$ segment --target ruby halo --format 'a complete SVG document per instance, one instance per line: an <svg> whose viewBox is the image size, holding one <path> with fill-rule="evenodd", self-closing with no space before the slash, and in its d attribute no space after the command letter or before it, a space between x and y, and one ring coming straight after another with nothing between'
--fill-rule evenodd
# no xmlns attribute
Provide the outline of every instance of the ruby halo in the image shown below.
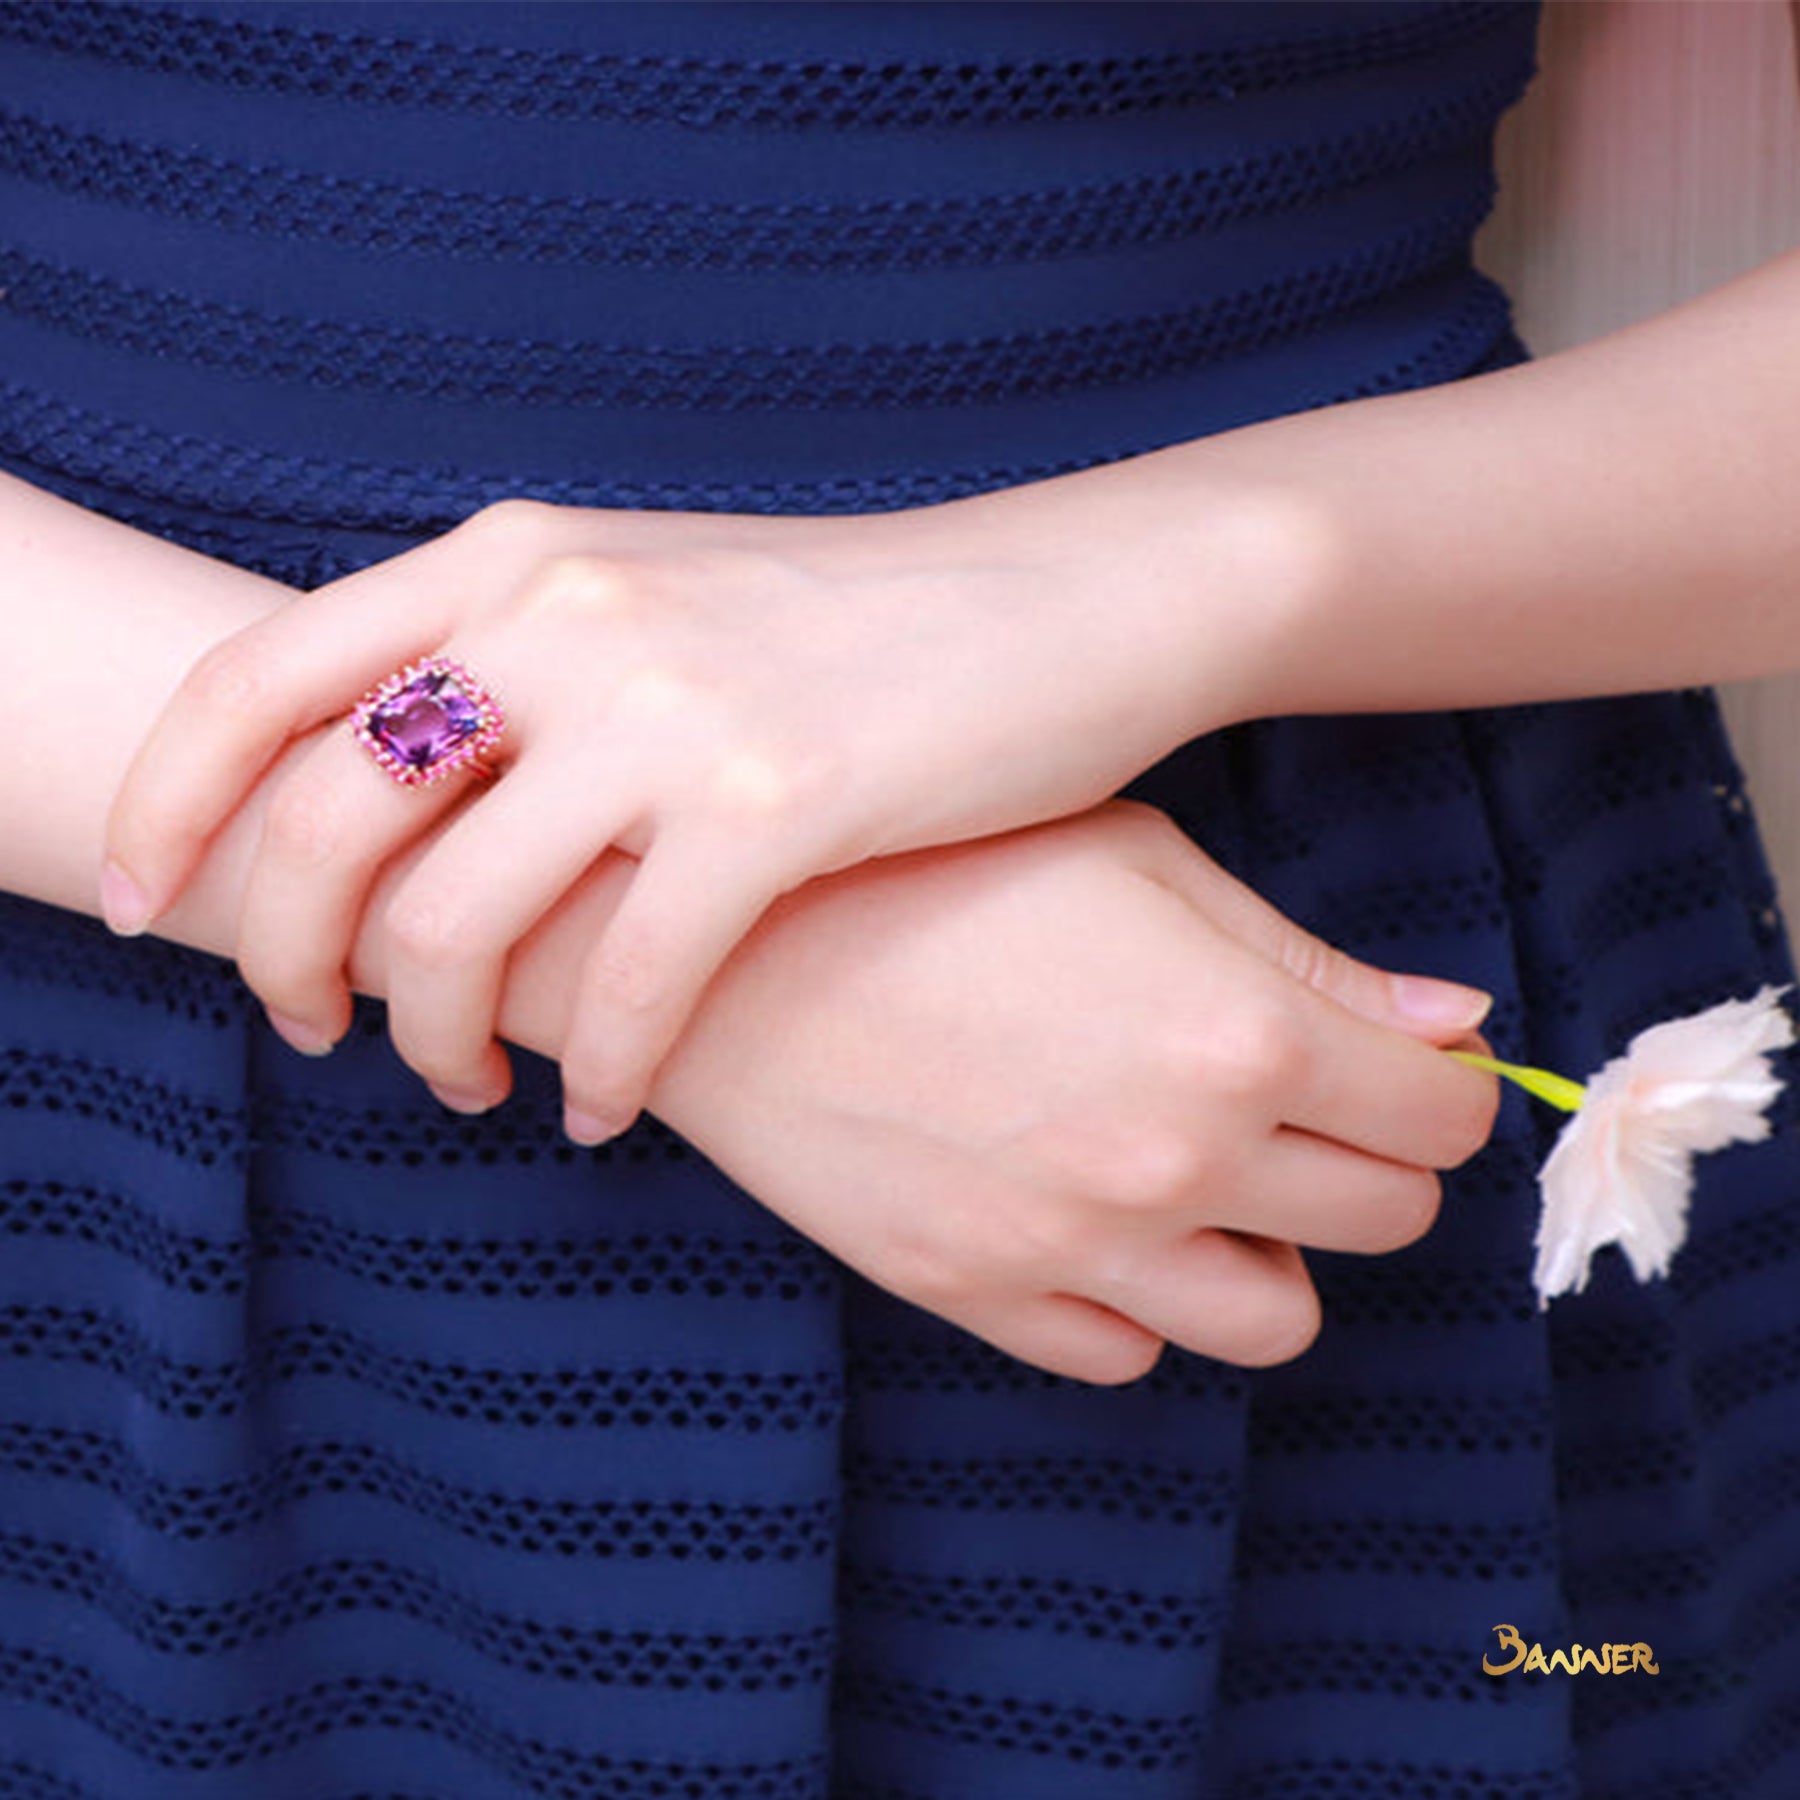
<svg viewBox="0 0 1800 1800"><path fill-rule="evenodd" d="M385 772L403 786L423 786L437 782L457 768L472 765L478 775L493 773L479 758L496 744L504 729L504 717L497 699L464 665L445 655L430 655L409 664L367 691L352 715L353 734Z"/></svg>

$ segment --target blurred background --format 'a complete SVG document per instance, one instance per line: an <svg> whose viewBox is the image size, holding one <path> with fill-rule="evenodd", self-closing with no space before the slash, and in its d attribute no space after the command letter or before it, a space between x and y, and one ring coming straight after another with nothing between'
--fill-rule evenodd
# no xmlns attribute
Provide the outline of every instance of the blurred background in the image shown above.
<svg viewBox="0 0 1800 1800"><path fill-rule="evenodd" d="M1539 33L1540 74L1525 100L1504 122L1499 147L1501 202L1477 245L1478 261L1514 293L1520 332L1534 353L1546 354L1661 310L1800 243L1800 67L1789 0L1548 0ZM1800 929L1800 673L1722 689L1730 724L1797 941ZM1800 607L1800 571L1795 570L1793 603Z"/></svg>

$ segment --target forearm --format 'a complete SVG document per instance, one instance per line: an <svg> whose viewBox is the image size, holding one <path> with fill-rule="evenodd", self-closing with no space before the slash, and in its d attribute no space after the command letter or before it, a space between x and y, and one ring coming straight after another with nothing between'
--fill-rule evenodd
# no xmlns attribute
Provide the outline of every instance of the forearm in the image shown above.
<svg viewBox="0 0 1800 1800"><path fill-rule="evenodd" d="M1791 255L1660 317L1541 361L1458 383L1298 414L1036 485L1032 501L1072 542L1112 546L1111 630L1133 648L1141 701L1160 712L1155 735L1169 744L1240 717L1481 705L1655 689L1744 677L1800 666L1800 254ZM1080 621L1071 635L1092 655L1092 621Z"/></svg>
<svg viewBox="0 0 1800 1800"><path fill-rule="evenodd" d="M0 762L0 888L97 915L97 876L106 810L133 753L180 677L205 648L291 597L291 591L275 582L174 545L0 473L0 633L7 655L7 754Z"/></svg>

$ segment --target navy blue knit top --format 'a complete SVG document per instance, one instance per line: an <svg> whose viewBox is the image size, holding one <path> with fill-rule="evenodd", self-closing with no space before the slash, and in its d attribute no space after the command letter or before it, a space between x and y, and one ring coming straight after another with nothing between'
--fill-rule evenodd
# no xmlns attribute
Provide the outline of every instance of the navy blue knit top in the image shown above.
<svg viewBox="0 0 1800 1800"><path fill-rule="evenodd" d="M376 1000L331 1058L312 1063L275 1039L229 962L17 897L0 897L0 1800L1568 1800L1771 1800L1800 1791L1800 1159L1792 1130L1704 1163L1692 1234L1669 1279L1641 1287L1608 1251L1586 1292L1537 1312L1528 1280L1545 1123L1515 1099L1418 1244L1386 1257L1310 1256L1327 1322L1304 1357L1252 1373L1173 1348L1137 1383L1101 1389L1028 1367L869 1283L788 1227L654 1118L596 1152L562 1137L556 1068L518 1051L514 1096L480 1119L446 1113L392 1052ZM0 468L105 513L304 589L392 554L513 493L591 507L866 513L1022 483L1338 399L1465 377L1524 354L1468 246L1492 199L1492 127L1531 75L1535 9L1511 4L624 5L291 0L167 5L0 2ZM1261 721L1186 746L1133 785L1302 922L1361 956L1491 987L1499 1052L1581 1074L1653 1020L1793 977L1765 866L1710 696L1688 693L1449 715ZM1657 1673L1483 1672L1504 1621L1527 1642L1651 1645Z"/></svg>

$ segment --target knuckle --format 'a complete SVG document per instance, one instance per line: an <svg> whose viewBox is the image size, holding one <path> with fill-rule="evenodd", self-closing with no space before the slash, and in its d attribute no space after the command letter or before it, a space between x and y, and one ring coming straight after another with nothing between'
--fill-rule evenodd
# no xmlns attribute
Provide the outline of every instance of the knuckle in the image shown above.
<svg viewBox="0 0 1800 1800"><path fill-rule="evenodd" d="M1209 1160L1193 1132L1160 1125L1142 1125L1119 1135L1108 1159L1102 1191L1096 1196L1123 1210L1157 1212L1189 1202L1205 1180Z"/></svg>
<svg viewBox="0 0 1800 1800"><path fill-rule="evenodd" d="M1282 934L1278 953L1280 963L1285 972L1302 984L1323 991L1331 990L1333 975L1338 959L1332 948L1310 933L1294 930Z"/></svg>
<svg viewBox="0 0 1800 1800"><path fill-rule="evenodd" d="M524 586L518 600L518 613L527 617L546 614L592 618L616 618L628 614L634 603L635 585L616 561L590 554L562 554L542 560Z"/></svg>
<svg viewBox="0 0 1800 1800"><path fill-rule="evenodd" d="M294 1018L310 1018L316 1009L318 990L321 984L318 973L296 964L293 959L248 942L239 946L234 960L241 980L264 1006Z"/></svg>
<svg viewBox="0 0 1800 1800"><path fill-rule="evenodd" d="M1201 1026L1182 1029L1164 1051L1169 1062L1190 1083L1225 1100L1266 1108L1278 1102L1305 1075L1305 1040L1286 1013L1275 1007L1244 1005L1222 1012Z"/></svg>
<svg viewBox="0 0 1800 1800"><path fill-rule="evenodd" d="M1234 1091L1249 1100L1272 1101L1289 1091L1301 1076L1304 1060L1303 1040L1286 1015L1272 1010L1251 1014L1228 1035L1231 1054L1229 1068L1235 1083Z"/></svg>
<svg viewBox="0 0 1800 1800"><path fill-rule="evenodd" d="M1093 1213L1079 1205L1042 1205L1030 1207L1009 1221L1009 1238L996 1254L998 1260L1031 1285L1050 1288L1077 1285L1095 1290L1126 1286L1130 1276L1121 1266L1123 1257L1115 1234L1109 1233Z"/></svg>
<svg viewBox="0 0 1800 1800"><path fill-rule="evenodd" d="M1436 1222L1441 1207L1441 1185L1433 1174L1422 1171L1397 1174L1390 1191L1377 1211L1368 1240L1368 1249L1377 1253L1401 1249L1423 1238Z"/></svg>
<svg viewBox="0 0 1800 1800"><path fill-rule="evenodd" d="M1291 1361L1309 1349L1318 1337L1323 1317L1319 1296L1309 1280L1298 1276L1283 1282L1256 1310L1255 1317L1241 1328L1232 1359L1247 1366L1268 1367Z"/></svg>
<svg viewBox="0 0 1800 1800"><path fill-rule="evenodd" d="M1051 1192L1075 1197L1081 1203L1105 1202L1112 1189L1122 1149L1130 1135L1114 1120L1092 1117L1083 1119L1065 1118L1039 1123L1028 1142ZM1044 1231L1058 1214L1040 1206L1026 1215L1031 1228Z"/></svg>
<svg viewBox="0 0 1800 1800"><path fill-rule="evenodd" d="M609 700L609 710L618 721L659 727L676 720L689 729L700 729L703 721L711 721L712 697L699 683L671 666L646 659L621 675Z"/></svg>
<svg viewBox="0 0 1800 1800"><path fill-rule="evenodd" d="M1049 1191L1074 1203L1062 1208L1035 1206L1027 1217L1036 1230L1118 1232L1122 1216L1158 1212L1166 1208L1191 1205L1196 1195L1228 1172L1228 1149L1198 1125L1173 1124L1142 1109L1131 1113L1058 1120L1041 1125L1034 1133L1030 1149Z"/></svg>
<svg viewBox="0 0 1800 1800"><path fill-rule="evenodd" d="M1478 1071L1454 1069L1448 1075L1448 1086L1440 1080L1429 1115L1418 1122L1408 1160L1423 1169L1446 1171L1458 1168L1481 1150L1489 1140L1498 1114L1500 1096L1498 1079Z"/></svg>
<svg viewBox="0 0 1800 1800"><path fill-rule="evenodd" d="M240 943L233 957L241 981L265 1008L327 1032L335 1042L349 1029L352 1009L340 967L310 949L298 934L253 932Z"/></svg>
<svg viewBox="0 0 1800 1800"><path fill-rule="evenodd" d="M434 970L465 967L482 959L489 947L479 940L463 910L429 894L415 894L403 890L390 901L383 919L394 952L415 965Z"/></svg>
<svg viewBox="0 0 1800 1800"><path fill-rule="evenodd" d="M483 507L463 521L459 529L463 535L501 549L514 547L524 552L540 541L548 520L556 509L547 503L523 497L507 497Z"/></svg>
<svg viewBox="0 0 1800 1800"><path fill-rule="evenodd" d="M337 795L322 783L296 776L284 782L270 803L265 823L270 845L284 862L311 867L329 859L341 844L343 833L342 807Z"/></svg>
<svg viewBox="0 0 1800 1800"><path fill-rule="evenodd" d="M905 1238L890 1243L883 1258L883 1279L894 1291L927 1309L945 1315L964 1311L981 1298L986 1285L976 1278L967 1262L947 1257L940 1246L920 1238Z"/></svg>
<svg viewBox="0 0 1800 1800"><path fill-rule="evenodd" d="M207 711L242 720L266 717L269 699L269 681L262 656L249 638L240 633L209 648L196 662L185 680L188 696Z"/></svg>
<svg viewBox="0 0 1800 1800"><path fill-rule="evenodd" d="M1292 1080L1300 1062L1300 1041L1284 1015L1272 1011L1249 1013L1226 1033L1226 1070L1244 1096L1260 1099L1278 1093Z"/></svg>
<svg viewBox="0 0 1800 1800"><path fill-rule="evenodd" d="M743 822L755 829L765 828L772 820L794 816L811 816L830 781L826 758L788 755L738 746L721 755L711 782L713 806L724 818Z"/></svg>
<svg viewBox="0 0 1800 1800"><path fill-rule="evenodd" d="M616 942L604 942L594 953L589 972L588 991L602 1004L625 1014L641 1017L655 1011L662 996L661 961L650 944L635 938Z"/></svg>
<svg viewBox="0 0 1800 1800"><path fill-rule="evenodd" d="M582 1050L566 1044L560 1063L562 1085L567 1100L600 1119L623 1120L635 1115L644 1101L644 1082L637 1078L634 1068L621 1061L616 1051Z"/></svg>
<svg viewBox="0 0 1800 1800"><path fill-rule="evenodd" d="M1461 1110L1451 1110L1447 1115L1449 1127L1445 1141L1433 1166L1442 1170L1456 1169L1479 1152L1491 1138L1500 1105L1500 1089L1497 1077L1469 1069L1466 1074L1476 1077L1472 1082L1459 1084L1469 1096Z"/></svg>
<svg viewBox="0 0 1800 1800"><path fill-rule="evenodd" d="M390 1036L393 1047L400 1060L425 1081L435 1086L468 1091L478 1090L483 1084L481 1070L447 1051L440 1043L422 1040L412 1035L397 1017L390 1019Z"/></svg>

